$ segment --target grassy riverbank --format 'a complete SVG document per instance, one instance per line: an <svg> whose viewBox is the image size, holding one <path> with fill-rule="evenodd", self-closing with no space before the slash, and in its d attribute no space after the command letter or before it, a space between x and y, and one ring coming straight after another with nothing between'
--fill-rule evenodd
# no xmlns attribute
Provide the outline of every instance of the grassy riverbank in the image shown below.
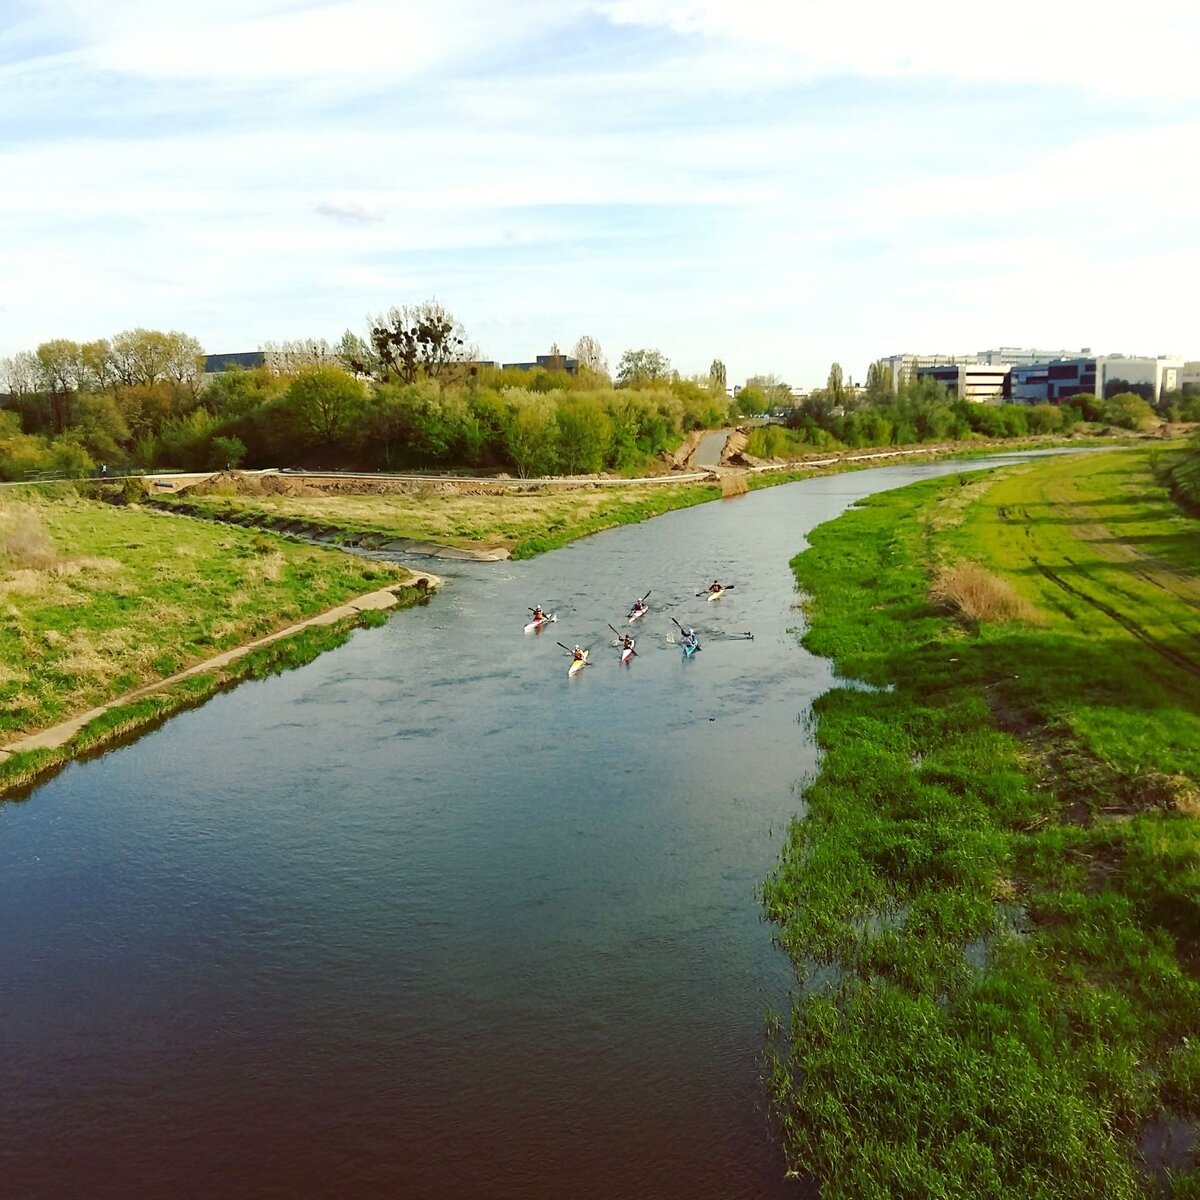
<svg viewBox="0 0 1200 1200"><path fill-rule="evenodd" d="M816 704L823 763L763 897L802 980L786 1046L775 1056L772 1087L785 1147L795 1169L821 1179L823 1197L1060 1197L1200 1195L1200 1175L1151 1176L1141 1163L1162 1164L1164 1130L1196 1128L1200 1098L1200 524L1176 507L1152 473L1149 451L1137 450L934 480L878 497L818 531L793 565L810 602L806 646L835 660L841 675L876 686L833 690Z"/></svg>
<svg viewBox="0 0 1200 1200"><path fill-rule="evenodd" d="M173 501L164 497L162 504L179 506L200 516L223 521L235 520L265 527L295 524L353 541L384 542L395 539L410 539L477 551L508 550L513 558L530 557L603 530L635 522L720 497L720 487L705 482L529 491L489 491L476 494L451 493L431 485L411 492L322 492L296 481L283 481L299 494L275 494L253 490L245 492L221 487L207 494L196 488ZM262 486L251 479L244 485L251 490Z"/></svg>
<svg viewBox="0 0 1200 1200"><path fill-rule="evenodd" d="M381 477L377 484L349 479L321 482L297 476L242 476L155 499L159 505L208 519L270 529L287 529L349 543L376 546L403 539L478 552L506 551L515 559L528 558L598 532L712 500L837 471L868 469L888 462L887 457L872 458L867 450L864 458L753 474L727 474L720 484L705 481L643 485L605 484L574 488L538 488L533 480L527 490L511 490L480 480L477 485L452 486L431 479L428 484L404 490ZM1081 443L1076 440L1042 438L922 447L913 452L918 461Z"/></svg>
<svg viewBox="0 0 1200 1200"><path fill-rule="evenodd" d="M395 567L254 532L191 521L156 512L101 504L65 488L6 494L0 514L0 592L4 597L0 632L0 744L51 725L374 589L403 585L410 573ZM302 644L268 648L213 675L173 689L169 697L139 703L142 718L153 719L239 677L283 664L305 646L315 654L325 641L346 635L336 629L307 635ZM22 754L0 763L0 784L6 787L52 759L39 750L36 761ZM138 714L105 714L106 738L128 731ZM99 726L88 734L93 742L103 731Z"/></svg>

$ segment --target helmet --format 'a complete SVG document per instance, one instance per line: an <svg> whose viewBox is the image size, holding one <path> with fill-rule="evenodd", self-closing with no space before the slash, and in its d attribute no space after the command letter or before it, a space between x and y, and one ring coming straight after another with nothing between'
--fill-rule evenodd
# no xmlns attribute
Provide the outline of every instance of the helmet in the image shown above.
<svg viewBox="0 0 1200 1200"><path fill-rule="evenodd" d="M576 651L578 651L582 648L577 644L575 644L574 649Z"/></svg>

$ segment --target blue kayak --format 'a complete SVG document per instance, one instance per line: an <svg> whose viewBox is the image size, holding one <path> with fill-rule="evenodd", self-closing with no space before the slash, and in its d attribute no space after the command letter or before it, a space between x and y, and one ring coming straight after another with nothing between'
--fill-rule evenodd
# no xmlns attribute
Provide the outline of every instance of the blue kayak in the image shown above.
<svg viewBox="0 0 1200 1200"><path fill-rule="evenodd" d="M685 658L690 658L699 647L698 643L693 642L684 644L684 654Z"/></svg>

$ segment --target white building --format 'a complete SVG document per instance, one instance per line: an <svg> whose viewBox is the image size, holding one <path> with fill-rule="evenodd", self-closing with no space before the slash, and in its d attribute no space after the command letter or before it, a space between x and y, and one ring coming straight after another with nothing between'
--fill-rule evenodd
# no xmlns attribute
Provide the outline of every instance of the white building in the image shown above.
<svg viewBox="0 0 1200 1200"><path fill-rule="evenodd" d="M952 365L942 364L926 367L918 367L915 372L917 378L932 378L945 384L948 390L961 398L979 403L1001 404L1009 399L1009 381L1011 369L1009 365L995 365L960 362Z"/></svg>
<svg viewBox="0 0 1200 1200"><path fill-rule="evenodd" d="M1037 403L1061 401L1080 394L1092 394L1104 399L1128 390L1135 392L1156 403L1164 391L1174 391L1180 387L1185 363L1182 359L1163 356L1155 358L1117 355L1103 355L1060 359L1011 367L1010 395L1014 402Z"/></svg>

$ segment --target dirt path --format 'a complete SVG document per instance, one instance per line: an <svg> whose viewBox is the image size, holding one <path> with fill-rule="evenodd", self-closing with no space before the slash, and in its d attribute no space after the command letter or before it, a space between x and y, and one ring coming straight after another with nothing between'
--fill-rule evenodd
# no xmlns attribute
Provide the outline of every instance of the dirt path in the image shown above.
<svg viewBox="0 0 1200 1200"><path fill-rule="evenodd" d="M184 670L119 696L65 721L20 738L0 747L0 762L17 752L58 748L71 740L88 724L106 712L168 688L192 676L223 667L259 648L314 626L326 626L369 610L385 610L395 607L400 600L391 589L381 589L354 599L316 616L288 626L271 634L193 665ZM412 572L412 578L403 586L415 586L435 589L443 583L440 577L424 572Z"/></svg>

